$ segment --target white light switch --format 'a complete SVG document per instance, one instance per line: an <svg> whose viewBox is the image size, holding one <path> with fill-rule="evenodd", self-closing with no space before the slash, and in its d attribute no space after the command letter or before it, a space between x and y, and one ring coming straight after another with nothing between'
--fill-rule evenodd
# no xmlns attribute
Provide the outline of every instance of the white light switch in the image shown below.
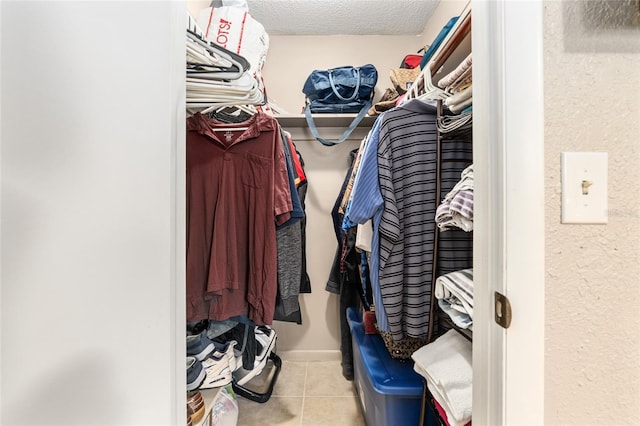
<svg viewBox="0 0 640 426"><path fill-rule="evenodd" d="M608 222L607 194L608 156L607 152L563 152L562 157L562 223L576 223L595 224Z"/></svg>

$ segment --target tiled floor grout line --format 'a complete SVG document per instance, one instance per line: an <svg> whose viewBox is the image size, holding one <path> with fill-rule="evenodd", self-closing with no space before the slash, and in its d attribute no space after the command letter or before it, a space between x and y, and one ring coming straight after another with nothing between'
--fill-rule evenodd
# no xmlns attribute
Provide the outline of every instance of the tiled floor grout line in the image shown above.
<svg viewBox="0 0 640 426"><path fill-rule="evenodd" d="M303 424L304 411L306 395L306 389L308 376L309 366L309 361L307 361L305 365L305 375L303 389L302 400L302 404L300 416L300 426L304 425Z"/></svg>

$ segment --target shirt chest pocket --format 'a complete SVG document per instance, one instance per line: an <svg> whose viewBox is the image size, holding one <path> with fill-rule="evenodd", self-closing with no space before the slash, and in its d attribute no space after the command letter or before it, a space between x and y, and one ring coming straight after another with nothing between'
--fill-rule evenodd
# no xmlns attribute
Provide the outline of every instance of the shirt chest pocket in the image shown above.
<svg viewBox="0 0 640 426"><path fill-rule="evenodd" d="M259 189L267 184L269 176L269 168L270 160L251 153L247 153L244 159L241 174L243 184L248 187Z"/></svg>

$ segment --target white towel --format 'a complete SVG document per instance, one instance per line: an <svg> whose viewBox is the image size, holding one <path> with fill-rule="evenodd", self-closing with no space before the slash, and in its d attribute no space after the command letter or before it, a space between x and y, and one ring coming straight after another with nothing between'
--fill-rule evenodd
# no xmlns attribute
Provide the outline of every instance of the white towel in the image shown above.
<svg viewBox="0 0 640 426"><path fill-rule="evenodd" d="M465 89L452 95L452 96L444 100L445 105L449 106L458 104L472 97L472 85Z"/></svg>
<svg viewBox="0 0 640 426"><path fill-rule="evenodd" d="M472 344L455 330L450 330L433 342L415 351L412 356L415 363L414 370L425 378L432 394L446 412L451 426L462 426L471 420L472 410Z"/></svg>
<svg viewBox="0 0 640 426"><path fill-rule="evenodd" d="M471 105L472 105L473 101L472 97L470 97L466 99L455 104L449 104L449 108L451 112L455 114L459 113L467 107Z"/></svg>
<svg viewBox="0 0 640 426"><path fill-rule="evenodd" d="M372 252L372 247L373 229L372 220L369 220L363 224L357 224L356 243L356 247L364 251L368 252Z"/></svg>
<svg viewBox="0 0 640 426"><path fill-rule="evenodd" d="M454 70L439 80L437 85L441 88L448 86L455 81L472 67L472 54L469 54Z"/></svg>

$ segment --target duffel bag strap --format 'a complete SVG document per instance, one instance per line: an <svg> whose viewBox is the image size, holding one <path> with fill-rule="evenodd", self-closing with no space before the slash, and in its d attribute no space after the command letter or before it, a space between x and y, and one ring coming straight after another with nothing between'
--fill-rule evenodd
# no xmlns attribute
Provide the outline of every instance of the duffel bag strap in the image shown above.
<svg viewBox="0 0 640 426"><path fill-rule="evenodd" d="M349 101L353 100L357 97L359 93L360 83L360 69L354 66L353 71L355 75L355 88L353 94L348 98L343 97L336 88L333 76L333 69L328 70L328 78L333 92L338 99L345 101Z"/></svg>
<svg viewBox="0 0 640 426"><path fill-rule="evenodd" d="M360 111L347 128L342 135L337 141L331 141L320 137L312 116L309 103L305 109L305 115L308 126L311 131L312 135L321 143L326 146L332 146L336 145L345 141L357 126L367 113L371 106L371 102L367 101Z"/></svg>

